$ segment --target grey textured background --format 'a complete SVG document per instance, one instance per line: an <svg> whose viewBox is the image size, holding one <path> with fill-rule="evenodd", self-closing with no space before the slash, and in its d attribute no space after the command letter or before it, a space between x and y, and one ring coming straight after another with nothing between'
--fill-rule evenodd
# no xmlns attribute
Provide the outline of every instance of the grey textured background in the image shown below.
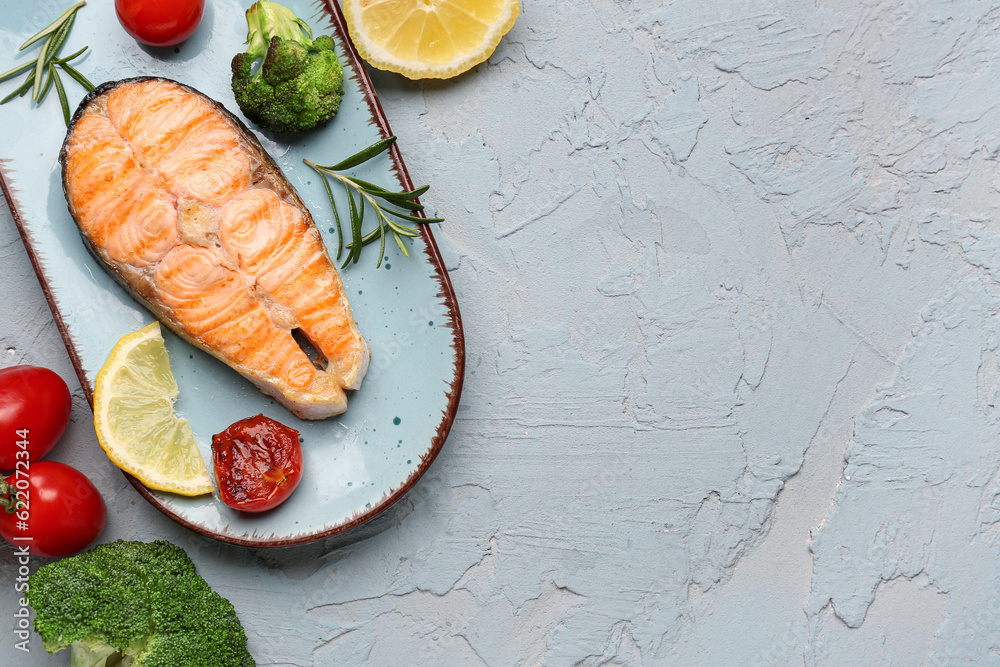
<svg viewBox="0 0 1000 667"><path fill-rule="evenodd" d="M448 220L437 233L459 297L468 341L468 373L459 418L441 457L410 495L351 546L329 543L278 552L227 547L185 532L148 506L98 451L85 402L9 214L0 219L0 366L32 362L55 368L74 386L74 424L53 455L86 471L104 492L112 512L104 539L167 537L187 549L208 581L235 603L261 665L313 665L1000 664L1000 421L998 415L1000 320L1000 109L997 94L1000 4L993 2L711 0L531 2L489 63L454 81L414 83L376 72L375 84L415 181L433 184L426 202ZM65 665L66 657L46 658L37 637L28 660L11 651L10 620L0 623L0 663ZM0 610L14 608L11 550L0 548Z"/></svg>

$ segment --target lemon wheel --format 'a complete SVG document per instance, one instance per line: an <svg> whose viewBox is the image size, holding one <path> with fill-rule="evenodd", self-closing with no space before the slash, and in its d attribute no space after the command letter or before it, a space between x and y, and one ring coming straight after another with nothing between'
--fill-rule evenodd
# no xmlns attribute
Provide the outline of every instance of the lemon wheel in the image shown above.
<svg viewBox="0 0 1000 667"><path fill-rule="evenodd" d="M94 394L95 429L100 444L112 462L150 488L190 496L212 493L214 487L187 420L175 415L173 407L178 391L158 322L125 336L115 346L108 360L98 374Z"/></svg>
<svg viewBox="0 0 1000 667"><path fill-rule="evenodd" d="M350 36L362 58L374 67L399 73L412 79L453 77L486 60L494 51L503 35L512 27L519 13L519 0L343 0L343 8Z"/></svg>

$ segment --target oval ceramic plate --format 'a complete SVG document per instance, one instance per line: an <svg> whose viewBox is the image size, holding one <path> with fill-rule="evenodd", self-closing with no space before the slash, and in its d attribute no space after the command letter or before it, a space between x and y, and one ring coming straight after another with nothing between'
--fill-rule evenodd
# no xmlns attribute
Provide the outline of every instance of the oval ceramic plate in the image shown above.
<svg viewBox="0 0 1000 667"><path fill-rule="evenodd" d="M375 517L399 499L426 471L445 441L457 410L464 372L464 343L458 307L430 228L424 224L406 259L389 239L381 268L374 267L378 249L369 245L358 263L341 271L356 322L372 348L372 361L362 389L351 393L346 414L319 422L299 420L231 369L165 331L167 346L181 393L175 409L190 421L205 460L210 464L210 438L238 419L262 413L301 431L305 461L302 483L286 503L263 515L245 515L228 508L214 496L187 498L149 490L130 477L137 490L162 512L195 531L226 542L255 547L300 544L340 534ZM0 107L0 151L3 189L88 398L97 374L118 338L151 322L153 317L116 284L87 252L64 201L57 159L66 128L54 90L39 107L24 96ZM81 9L62 54L90 45L90 51L75 64L94 83L142 75L166 76L196 88L241 116L230 89L230 59L241 50L246 36L245 11L250 1L212 0L197 33L179 48L142 48L119 28L111 0L93 0ZM304 158L330 165L391 133L369 80L349 40L338 4L313 5L306 0L281 0L312 26L314 35L333 33L345 71L344 96L339 114L323 128L291 142L252 128L311 210L332 255L336 255L337 235L323 181L302 162ZM59 14L71 1L7 4L0 12L0 71L35 57L37 48L14 57L20 44ZM352 172L368 182L413 189L397 147ZM85 90L64 76L72 110L83 97ZM17 88L22 78L0 83L2 97ZM346 195L335 189L339 210L347 211Z"/></svg>

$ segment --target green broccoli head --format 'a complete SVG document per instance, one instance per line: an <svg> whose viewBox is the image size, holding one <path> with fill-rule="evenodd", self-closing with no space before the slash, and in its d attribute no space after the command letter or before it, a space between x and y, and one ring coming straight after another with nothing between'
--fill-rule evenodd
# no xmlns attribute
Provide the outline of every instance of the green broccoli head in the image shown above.
<svg viewBox="0 0 1000 667"><path fill-rule="evenodd" d="M28 601L36 613L34 624L48 652L71 648L71 667L102 667L119 664L140 667L252 667L255 663L246 648L246 635L231 603L210 589L183 550L163 540L149 543L118 541L42 567L29 577Z"/></svg>
<svg viewBox="0 0 1000 667"><path fill-rule="evenodd" d="M237 103L248 118L262 127L281 134L297 136L333 117L339 109L342 92L343 70L334 50L334 40L328 36L313 38L307 25L285 6L266 0L259 0L247 12L248 27L247 51L236 55L232 61L232 87ZM254 64L263 60L255 72Z"/></svg>

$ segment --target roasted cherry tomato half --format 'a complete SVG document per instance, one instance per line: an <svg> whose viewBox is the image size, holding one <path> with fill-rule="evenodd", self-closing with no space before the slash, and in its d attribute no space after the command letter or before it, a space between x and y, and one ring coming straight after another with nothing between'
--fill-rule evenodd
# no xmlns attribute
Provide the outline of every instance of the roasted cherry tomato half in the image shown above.
<svg viewBox="0 0 1000 667"><path fill-rule="evenodd" d="M159 47L176 45L186 40L194 33L202 19L205 7L205 0L115 0L115 7L119 21L127 33L142 44Z"/></svg>
<svg viewBox="0 0 1000 667"><path fill-rule="evenodd" d="M17 366L0 370L0 470L14 470L17 461L33 463L42 459L63 435L69 422L71 410L71 397L67 385L59 375L46 368L31 366Z"/></svg>
<svg viewBox="0 0 1000 667"><path fill-rule="evenodd" d="M289 497L300 481L303 461L299 435L297 431L263 415L258 415L237 422L213 437L212 446L215 474L221 498L226 505L245 512L262 512L273 508Z"/></svg>
<svg viewBox="0 0 1000 667"><path fill-rule="evenodd" d="M73 555L90 545L100 534L106 525L107 515L106 505L98 490L86 476L71 466L55 461L37 461L27 466L19 465L15 472L0 477L0 535L13 546L26 546L31 554L43 557L55 558Z"/></svg>

